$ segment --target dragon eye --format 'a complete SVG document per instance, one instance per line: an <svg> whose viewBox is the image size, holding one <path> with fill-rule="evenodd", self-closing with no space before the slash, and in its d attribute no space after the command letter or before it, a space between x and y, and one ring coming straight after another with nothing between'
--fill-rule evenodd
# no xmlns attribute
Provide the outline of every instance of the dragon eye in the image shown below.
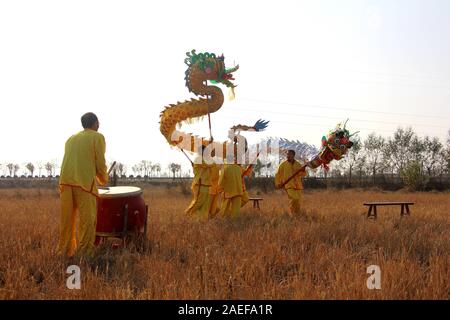
<svg viewBox="0 0 450 320"><path fill-rule="evenodd" d="M340 148L343 152L345 150L346 146L344 145L340 145Z"/></svg>
<svg viewBox="0 0 450 320"><path fill-rule="evenodd" d="M335 140L335 144L339 144L340 140L341 139L336 138Z"/></svg>

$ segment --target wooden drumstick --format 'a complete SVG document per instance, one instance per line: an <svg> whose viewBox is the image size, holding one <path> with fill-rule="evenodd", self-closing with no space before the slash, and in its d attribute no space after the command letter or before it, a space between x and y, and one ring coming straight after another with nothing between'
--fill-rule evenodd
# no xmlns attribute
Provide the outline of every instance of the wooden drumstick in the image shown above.
<svg viewBox="0 0 450 320"><path fill-rule="evenodd" d="M116 165L116 161L114 161L111 166L109 170L108 171L108 176L109 176L112 170L115 166Z"/></svg>

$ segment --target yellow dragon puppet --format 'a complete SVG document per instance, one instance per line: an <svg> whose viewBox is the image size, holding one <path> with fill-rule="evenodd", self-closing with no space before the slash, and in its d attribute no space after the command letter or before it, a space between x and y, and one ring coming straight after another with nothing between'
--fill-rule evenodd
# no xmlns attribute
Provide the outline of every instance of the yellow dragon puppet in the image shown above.
<svg viewBox="0 0 450 320"><path fill-rule="evenodd" d="M218 111L222 107L224 100L224 96L222 90L217 86L208 84L208 80L211 84L222 84L231 89L232 94L234 97L234 89L236 86L230 81L234 80L232 73L238 70L239 66L227 69L224 62L224 55L217 56L213 53L198 53L194 50L186 53L187 57L184 62L188 67L185 73L185 78L187 89L202 98L197 99L193 99L168 106L160 113L160 130L163 135L171 146L178 146L183 150L198 153L201 145L207 146L213 143L213 147L216 151L222 149L224 155L226 154L227 146L234 141L222 142L217 142L204 138L181 132L177 130L177 125L180 126L184 122L191 122L193 119L202 117ZM258 119L254 126L239 125L230 128L235 131L263 131L267 126L267 122Z"/></svg>
<svg viewBox="0 0 450 320"><path fill-rule="evenodd" d="M222 84L231 89L233 95L235 86L232 82L234 79L232 74L239 69L238 65L232 68L226 69L223 55L217 56L213 53L197 53L193 50L186 53L185 63L188 67L185 73L186 86L189 90L201 98L193 99L168 106L160 113L160 131L171 146L177 146L183 150L196 153L200 151L200 145L207 146L213 144L214 150L223 150L222 157L226 155L228 148L234 144L234 151L236 146L236 140L229 136L230 140L225 142L218 142L178 131L176 125L180 126L184 122L190 122L194 119L216 112L223 106L224 96L222 90L214 84ZM326 136L322 137L322 147L320 152L312 146L296 141L290 141L282 138L278 141L280 150L294 149L300 152L298 154L311 159L304 164L313 169L322 165L326 171L331 160L340 160L354 144L351 140L352 135L346 128L346 123L340 124ZM253 126L239 125L231 127L232 133L243 131L262 131L267 127L268 121L258 120ZM245 147L247 151L247 141L243 139Z"/></svg>

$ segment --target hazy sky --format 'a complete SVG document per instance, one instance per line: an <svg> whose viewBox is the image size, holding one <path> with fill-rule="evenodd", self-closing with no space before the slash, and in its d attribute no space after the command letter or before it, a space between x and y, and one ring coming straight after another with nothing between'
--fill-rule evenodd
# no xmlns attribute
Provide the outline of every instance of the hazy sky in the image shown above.
<svg viewBox="0 0 450 320"><path fill-rule="evenodd" d="M240 69L235 75L237 87L235 101L226 101L220 110L212 116L213 134L216 140L225 140L228 128L236 124L253 124L259 117L271 121L267 132L247 134L250 141L270 136L298 139L318 146L322 137L340 121L350 117L348 127L353 131L360 130L362 138L372 131L388 136L399 126L413 126L420 135L434 135L444 141L450 124L450 0L324 1L104 1L16 1L0 1L0 163L56 160L61 163L65 139L81 129L79 116L88 111L94 111L100 117L101 131L106 136L108 160L119 160L131 165L145 158L165 165L171 160L187 166L187 161L179 151L171 149L159 131L159 114L165 105L193 97L184 85L185 53L193 49L223 54L227 65L240 64ZM208 136L207 119L183 129Z"/></svg>

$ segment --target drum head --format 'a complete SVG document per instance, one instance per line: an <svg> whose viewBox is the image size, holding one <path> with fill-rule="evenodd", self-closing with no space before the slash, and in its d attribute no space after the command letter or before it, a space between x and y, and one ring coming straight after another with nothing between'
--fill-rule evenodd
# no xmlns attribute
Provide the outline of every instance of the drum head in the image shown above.
<svg viewBox="0 0 450 320"><path fill-rule="evenodd" d="M137 187L125 186L117 186L115 187L99 188L99 197L102 198L118 198L134 196L140 195L143 193L142 192L141 188Z"/></svg>

